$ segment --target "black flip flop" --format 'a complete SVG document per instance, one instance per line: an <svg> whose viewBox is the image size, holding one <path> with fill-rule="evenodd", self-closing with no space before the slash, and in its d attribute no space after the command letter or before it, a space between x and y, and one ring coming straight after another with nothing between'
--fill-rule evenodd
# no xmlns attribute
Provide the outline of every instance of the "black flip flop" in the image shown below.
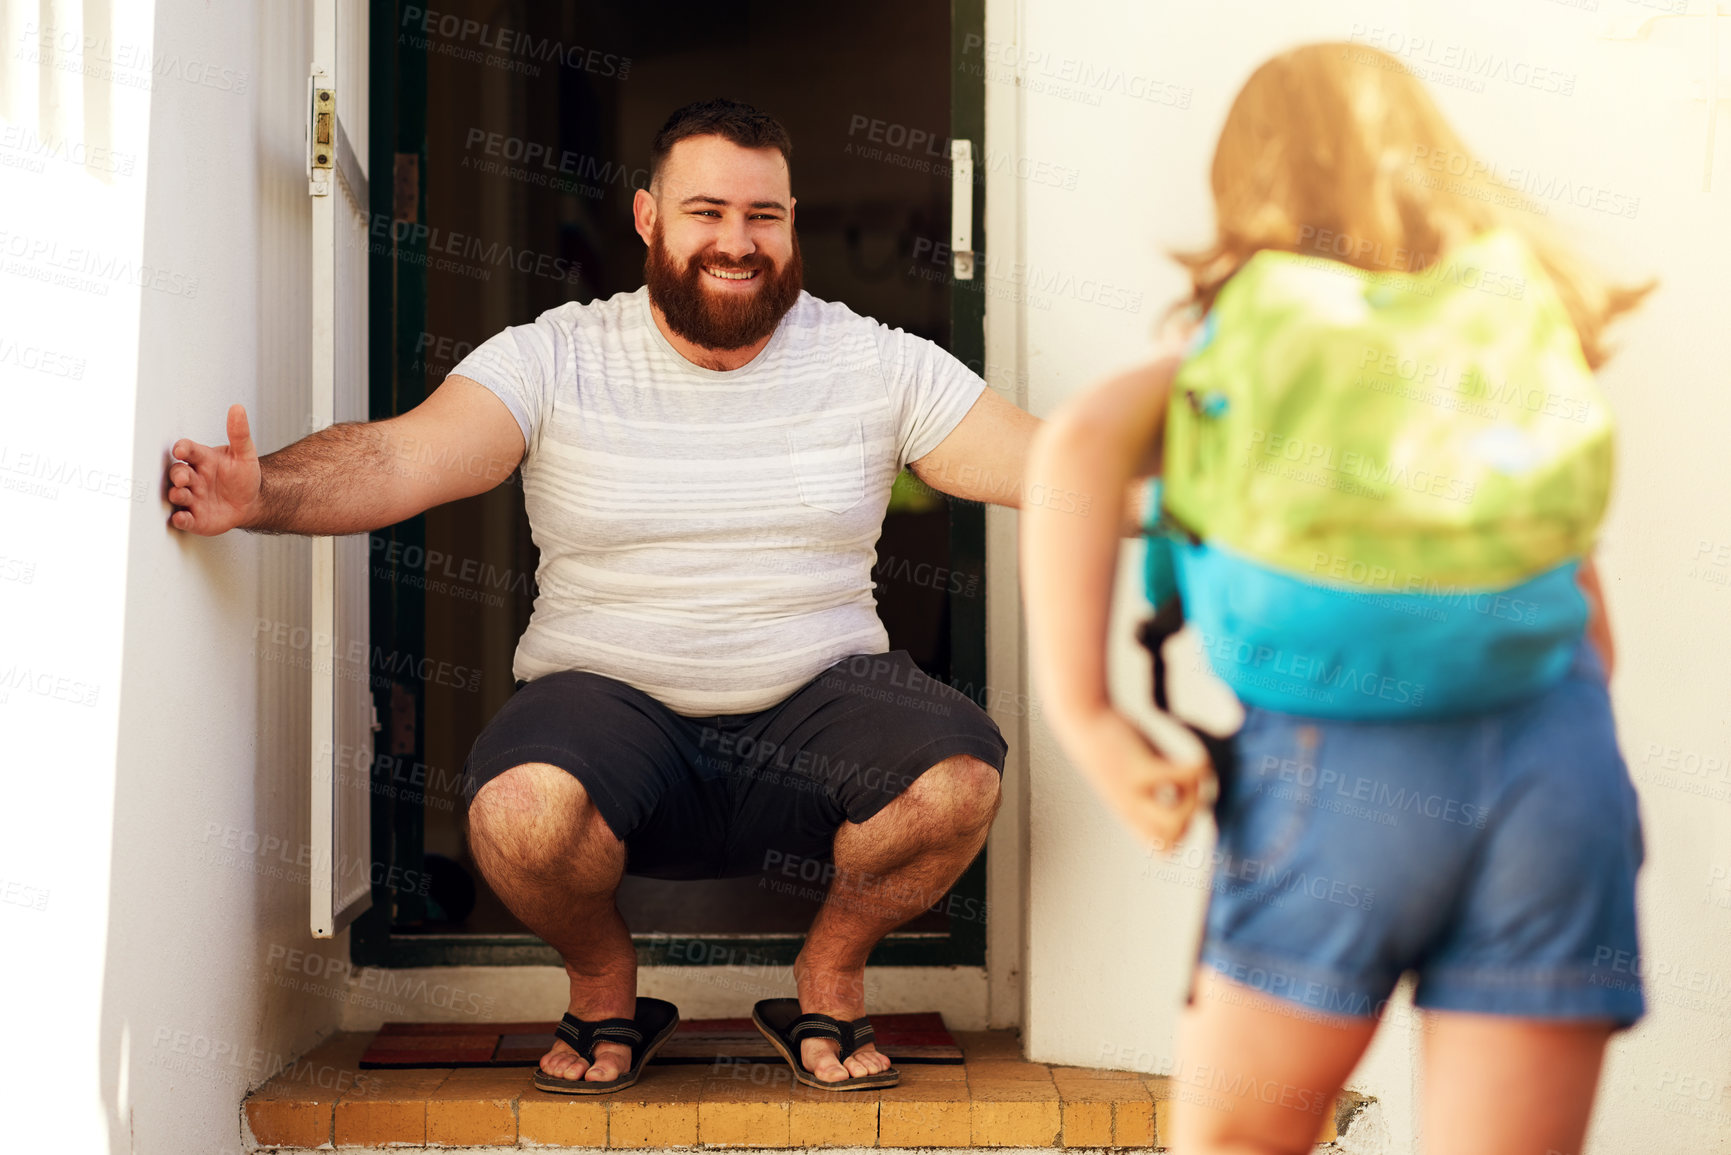
<svg viewBox="0 0 1731 1155"><path fill-rule="evenodd" d="M894 1066L873 1075L855 1076L835 1081L820 1080L800 1059L800 1044L803 1039L813 1037L832 1039L840 1044L838 1059L844 1061L862 1046L875 1040L873 1029L867 1016L847 1023L823 1014L801 1014L797 998L759 1000L753 1008L752 1020L759 1030L790 1065L799 1083L821 1090L846 1091L889 1087L899 1083L900 1073Z"/></svg>
<svg viewBox="0 0 1731 1155"><path fill-rule="evenodd" d="M633 1019L615 1018L597 1021L584 1021L567 1012L554 1030L555 1036L569 1045L585 1061L593 1063L595 1043L612 1042L628 1045L631 1051L631 1066L614 1079L602 1081L557 1078L537 1067L533 1081L538 1089L554 1093L580 1095L608 1093L626 1088L637 1082L646 1063L676 1030L679 1020L677 1008L664 1000L638 997Z"/></svg>

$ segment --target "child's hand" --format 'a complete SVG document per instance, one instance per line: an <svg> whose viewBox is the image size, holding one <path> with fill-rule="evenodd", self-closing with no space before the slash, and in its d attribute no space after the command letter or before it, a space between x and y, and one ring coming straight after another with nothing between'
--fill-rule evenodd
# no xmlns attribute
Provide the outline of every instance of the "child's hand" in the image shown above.
<svg viewBox="0 0 1731 1155"><path fill-rule="evenodd" d="M1206 761L1181 767L1159 754L1138 727L1117 710L1107 709L1080 723L1065 735L1064 745L1076 763L1115 812L1139 836L1160 851L1172 850L1184 833L1198 805L1201 785L1210 768Z"/></svg>

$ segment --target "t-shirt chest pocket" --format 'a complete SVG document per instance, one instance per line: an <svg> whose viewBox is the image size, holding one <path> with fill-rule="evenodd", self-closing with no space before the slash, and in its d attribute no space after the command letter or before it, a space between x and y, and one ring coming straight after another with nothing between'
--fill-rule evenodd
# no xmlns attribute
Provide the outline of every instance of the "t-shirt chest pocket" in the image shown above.
<svg viewBox="0 0 1731 1155"><path fill-rule="evenodd" d="M802 504L833 513L843 513L855 506L865 495L865 440L862 422L856 418L827 418L804 423L785 431L790 463Z"/></svg>

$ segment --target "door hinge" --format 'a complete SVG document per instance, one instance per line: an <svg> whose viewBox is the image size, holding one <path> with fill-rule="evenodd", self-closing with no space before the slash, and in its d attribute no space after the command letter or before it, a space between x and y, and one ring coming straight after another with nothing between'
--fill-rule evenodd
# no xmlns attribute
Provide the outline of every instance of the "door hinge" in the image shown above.
<svg viewBox="0 0 1731 1155"><path fill-rule="evenodd" d="M336 159L336 109L334 93L328 73L316 66L311 69L308 88L307 163L310 196L326 196L330 194L332 175Z"/></svg>

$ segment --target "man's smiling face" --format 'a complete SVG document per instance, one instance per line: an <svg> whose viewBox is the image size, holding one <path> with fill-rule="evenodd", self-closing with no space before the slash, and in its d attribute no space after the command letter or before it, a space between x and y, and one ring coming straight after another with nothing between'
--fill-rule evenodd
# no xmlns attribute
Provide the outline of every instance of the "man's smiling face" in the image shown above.
<svg viewBox="0 0 1731 1155"><path fill-rule="evenodd" d="M714 134L680 139L667 154L650 193L638 193L636 227L649 246L644 272L651 299L676 334L696 345L715 350L743 349L767 337L797 300L802 287L803 269L793 225L793 206L787 162L776 148L747 149Z"/></svg>

